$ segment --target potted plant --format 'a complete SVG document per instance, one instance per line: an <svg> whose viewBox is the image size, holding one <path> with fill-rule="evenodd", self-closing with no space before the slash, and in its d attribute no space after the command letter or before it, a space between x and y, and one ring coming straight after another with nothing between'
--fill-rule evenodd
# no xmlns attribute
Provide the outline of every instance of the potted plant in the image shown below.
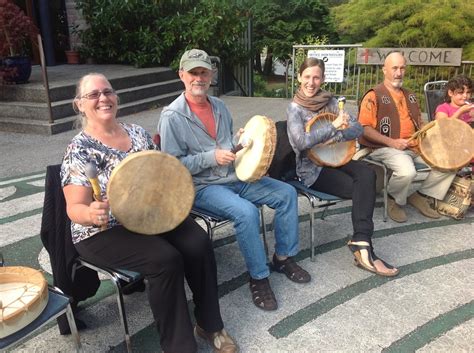
<svg viewBox="0 0 474 353"><path fill-rule="evenodd" d="M70 33L69 40L69 47L70 49L65 51L67 62L69 64L79 64L80 62L80 56L78 48L78 25L76 24L72 24L74 25L70 26L69 33Z"/></svg>
<svg viewBox="0 0 474 353"><path fill-rule="evenodd" d="M30 77L31 71L31 61L28 53L31 49L31 43L35 43L38 30L30 18L24 13L22 9L9 0L0 0L0 79L5 82L10 83L26 83Z"/></svg>

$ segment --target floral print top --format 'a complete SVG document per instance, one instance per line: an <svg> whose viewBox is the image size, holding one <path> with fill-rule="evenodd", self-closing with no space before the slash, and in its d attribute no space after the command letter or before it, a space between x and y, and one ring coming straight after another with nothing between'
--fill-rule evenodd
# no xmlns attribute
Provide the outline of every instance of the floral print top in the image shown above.
<svg viewBox="0 0 474 353"><path fill-rule="evenodd" d="M129 154L144 150L151 150L156 149L151 137L143 128L137 125L120 123L131 139L131 147L128 151L124 152L108 146L99 141L82 131L74 137L66 149L61 168L61 182L63 187L70 184L91 187L91 185L85 171L86 164L91 162L96 164L98 172L98 180L104 197L108 181L114 168ZM88 238L101 231L100 227L94 225L90 226L85 226L71 222L72 240L74 244ZM118 224L117 220L110 213L107 228L110 228Z"/></svg>

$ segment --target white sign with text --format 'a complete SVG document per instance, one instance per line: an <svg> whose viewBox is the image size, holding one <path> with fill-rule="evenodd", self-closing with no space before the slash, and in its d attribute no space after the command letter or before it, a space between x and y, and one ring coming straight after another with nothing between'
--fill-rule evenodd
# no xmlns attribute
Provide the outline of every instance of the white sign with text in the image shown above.
<svg viewBox="0 0 474 353"><path fill-rule="evenodd" d="M344 78L344 68L345 50L308 50L308 57L312 57L320 59L325 63L325 82L343 82Z"/></svg>

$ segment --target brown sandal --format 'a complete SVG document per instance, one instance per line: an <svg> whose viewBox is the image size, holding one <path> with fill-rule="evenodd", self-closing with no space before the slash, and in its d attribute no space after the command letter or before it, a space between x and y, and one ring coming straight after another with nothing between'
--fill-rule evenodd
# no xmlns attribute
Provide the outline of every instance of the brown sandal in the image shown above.
<svg viewBox="0 0 474 353"><path fill-rule="evenodd" d="M377 257L373 251L372 247L370 243L365 241L361 241L355 242L349 241L348 246L354 256L354 264L358 267L370 272L377 274L381 276L392 277L398 275L399 271L398 269L392 273L382 272L377 270L374 264L374 261L379 260L384 264L387 269L394 269L396 268L387 263L383 260Z"/></svg>
<svg viewBox="0 0 474 353"><path fill-rule="evenodd" d="M278 308L277 302L274 294L271 288L268 278L258 280L251 278L249 283L250 287L250 290L252 294L252 299L254 304L261 309L268 311L272 311Z"/></svg>
<svg viewBox="0 0 474 353"><path fill-rule="evenodd" d="M274 253L273 260L273 266L272 266L274 270L280 273L284 273L291 281L298 283L306 283L310 282L311 278L310 274L302 268L290 257L284 260L280 261Z"/></svg>

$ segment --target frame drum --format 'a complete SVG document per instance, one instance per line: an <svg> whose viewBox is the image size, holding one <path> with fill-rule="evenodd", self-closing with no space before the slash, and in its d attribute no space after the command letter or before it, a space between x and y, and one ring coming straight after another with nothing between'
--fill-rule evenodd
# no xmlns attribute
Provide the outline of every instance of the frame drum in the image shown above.
<svg viewBox="0 0 474 353"><path fill-rule="evenodd" d="M317 144L307 151L307 155L310 160L317 165L322 166L337 167L348 163L354 155L356 151L356 140L349 140L351 141L346 141L334 143L326 143ZM306 132L309 132L313 129L331 124L337 117L337 114L326 112L315 115L308 121L305 128Z"/></svg>
<svg viewBox="0 0 474 353"><path fill-rule="evenodd" d="M113 170L107 188L107 197L109 201L111 212L118 221L127 229L137 233L150 235L163 233L171 230L183 222L190 212L194 199L194 188L191 175L186 167L176 158L168 154L153 150L131 153Z"/></svg>
<svg viewBox="0 0 474 353"><path fill-rule="evenodd" d="M237 176L239 180L247 182L253 182L258 180L266 174L271 164L276 146L276 127L274 122L269 118L264 116L256 115L251 118L244 127L244 133L240 137L239 144L244 136L252 141L249 146L244 148L236 153L235 167Z"/></svg>
<svg viewBox="0 0 474 353"><path fill-rule="evenodd" d="M4 267L0 267L0 339L10 335L18 331L26 326L36 319L42 313L48 302L48 289L46 280L41 272L32 268L16 266L8 266Z"/></svg>
<svg viewBox="0 0 474 353"><path fill-rule="evenodd" d="M442 118L435 120L434 126L419 134L418 137L418 148L422 157L428 165L442 171L455 171L470 163L474 155L474 136L473 129L467 124L459 119L447 118Z"/></svg>

